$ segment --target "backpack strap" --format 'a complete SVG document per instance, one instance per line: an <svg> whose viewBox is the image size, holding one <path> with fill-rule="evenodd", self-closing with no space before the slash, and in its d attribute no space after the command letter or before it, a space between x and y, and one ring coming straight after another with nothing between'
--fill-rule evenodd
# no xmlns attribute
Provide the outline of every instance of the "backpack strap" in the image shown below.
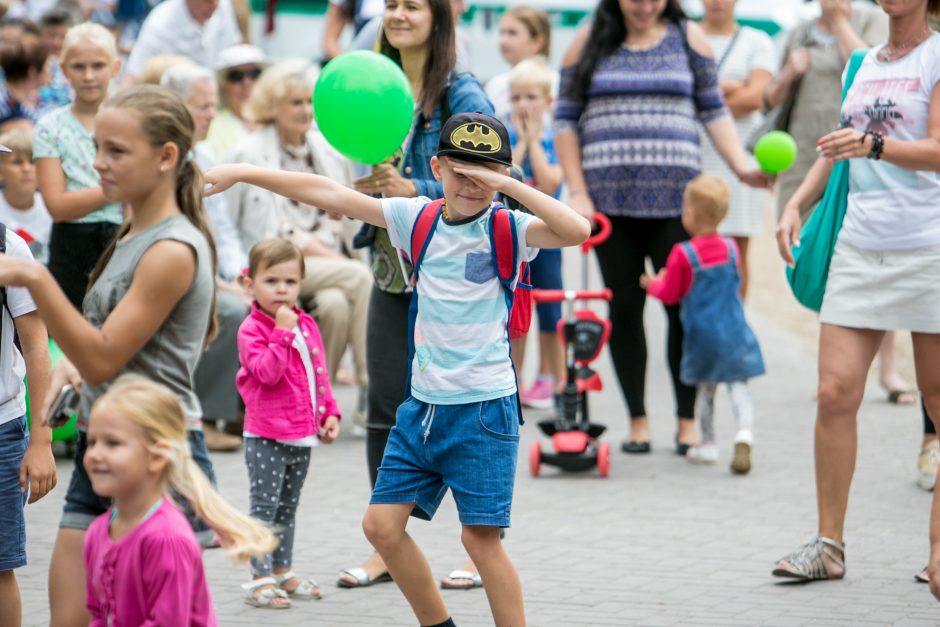
<svg viewBox="0 0 940 627"><path fill-rule="evenodd" d="M409 254L411 255L412 273L410 280L412 286L416 285L418 278L419 268L425 254L431 238L441 217L444 200L438 199L425 205L416 218L412 229Z"/></svg>
<svg viewBox="0 0 940 627"><path fill-rule="evenodd" d="M497 277L506 289L511 290L516 277L517 269L516 262L518 258L519 246L515 220L511 212L499 203L493 207L490 222L490 241Z"/></svg>

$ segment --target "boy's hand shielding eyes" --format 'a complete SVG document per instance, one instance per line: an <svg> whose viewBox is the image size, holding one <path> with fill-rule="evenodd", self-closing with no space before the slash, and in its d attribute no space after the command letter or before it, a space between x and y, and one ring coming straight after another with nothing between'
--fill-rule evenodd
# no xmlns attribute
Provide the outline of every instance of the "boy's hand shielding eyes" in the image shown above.
<svg viewBox="0 0 940 627"><path fill-rule="evenodd" d="M473 164L462 161L459 165L453 164L453 171L468 178L483 189L494 191L501 192L507 181L514 180L504 174L493 170L482 165Z"/></svg>

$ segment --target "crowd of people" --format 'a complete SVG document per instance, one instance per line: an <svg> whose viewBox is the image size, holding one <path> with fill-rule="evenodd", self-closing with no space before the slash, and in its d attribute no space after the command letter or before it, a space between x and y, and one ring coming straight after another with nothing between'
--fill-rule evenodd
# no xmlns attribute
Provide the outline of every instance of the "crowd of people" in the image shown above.
<svg viewBox="0 0 940 627"><path fill-rule="evenodd" d="M339 437L342 413L332 387L356 386L353 427L363 435L372 495L362 526L376 552L338 574L338 587L364 587L395 580L422 625L455 625L437 588L485 588L496 625L525 624L522 585L501 540L509 527L522 407L557 411L566 362L557 335L560 304L538 304L536 379L520 380L527 341L507 334L519 269L526 264L535 288L562 289L562 249L585 241L595 212L608 216L612 236L595 249L605 285L612 290L610 352L628 418L622 453L638 456L652 451L646 399L647 346L643 315L647 294L663 302L668 320L666 356L675 400L675 452L692 463L718 463L713 402L720 385L728 386L737 425L731 471L744 476L752 467L756 412L747 383L766 370L757 339L745 320L749 242L767 227L766 209L776 199L777 240L784 263L825 188L835 161L851 160L848 211L835 249L820 321L816 470L819 520L816 538L779 561L772 574L809 581L845 576L844 523L855 460L856 417L871 362L879 357L881 384L892 404L915 404L916 391L897 371L894 330L911 330L924 427L918 484L932 492L940 465L940 444L932 417L940 418L940 217L940 67L939 0L819 1L819 14L790 31L781 58L768 34L737 23L734 0L705 0L702 20L690 21L677 0L601 0L555 69L550 63L552 23L543 9L513 5L499 18L499 50L511 69L482 83L469 71L471 51L456 25L465 5L458 0L330 1L322 41L326 60L354 48L372 49L400 66L415 95L414 121L399 150L381 165L355 164L334 149L316 126L310 97L320 66L307 59L273 60L249 40L245 0L177 0L104 2L9 2L0 25L0 287L0 517L12 531L0 537L0 625L20 625L22 609L14 571L26 563L24 507L51 492L57 481L48 421L69 386L79 397L75 462L48 571L52 625L170 623L215 624L200 550L220 545L251 567L243 598L252 607L281 610L321 596L319 583L293 570L293 535L312 450ZM468 560L438 582L405 527L410 516L432 519L448 487L456 500ZM245 451L250 512L239 512L220 497L209 451ZM774 179L759 168L749 149L757 136L771 129L788 131L800 147L794 166ZM933 514L930 565L917 574L940 599L940 501ZM512 230L513 273L505 280L497 250L497 224ZM843 68L859 48L868 50L852 83ZM51 365L50 340L65 354ZM840 105L843 80L853 85Z"/></svg>

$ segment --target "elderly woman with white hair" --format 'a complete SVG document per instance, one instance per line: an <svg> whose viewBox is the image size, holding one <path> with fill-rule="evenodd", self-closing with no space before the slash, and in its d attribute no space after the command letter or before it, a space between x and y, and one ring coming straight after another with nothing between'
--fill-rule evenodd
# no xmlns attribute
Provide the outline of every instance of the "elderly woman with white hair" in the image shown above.
<svg viewBox="0 0 940 627"><path fill-rule="evenodd" d="M259 187L237 184L226 192L226 199L246 251L259 240L275 237L287 237L300 248L306 259L306 274L300 294L301 304L315 316L322 330L331 375L335 377L345 349L351 347L360 393L360 414L364 411L365 391L367 384L365 357L365 328L372 278L369 268L359 259L352 258L350 239L355 230L350 222L331 219L323 210L276 195ZM316 69L307 61L286 61L266 69L257 81L247 113L261 128L241 141L228 156L226 161L248 163L267 168L320 174L345 185L351 184L350 163L331 147L313 123L311 96L317 75Z"/></svg>
<svg viewBox="0 0 940 627"><path fill-rule="evenodd" d="M216 243L217 257L216 295L218 326L218 334L201 359L194 375L194 388L203 408L206 443L209 450L222 451L238 449L241 439L217 429L219 423L238 423L239 399L234 383L239 365L237 353L237 329L249 312L250 299L237 281L242 269L247 266L247 257L236 228L228 211L224 197L217 195L204 199L204 208ZM215 160L203 142L216 113L218 90L214 73L189 62L170 67L162 76L160 84L182 97L195 122L195 138L198 142L192 156L202 170L215 166Z"/></svg>

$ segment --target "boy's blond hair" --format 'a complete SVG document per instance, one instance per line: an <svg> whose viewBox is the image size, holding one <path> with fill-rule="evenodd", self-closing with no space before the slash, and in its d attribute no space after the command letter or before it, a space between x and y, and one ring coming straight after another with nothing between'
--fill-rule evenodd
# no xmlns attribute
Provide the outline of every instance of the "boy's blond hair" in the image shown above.
<svg viewBox="0 0 940 627"><path fill-rule="evenodd" d="M550 97L553 91L555 76L548 62L547 58L541 55L536 55L520 62L514 66L510 73L509 83L510 89L534 86L543 90L546 96Z"/></svg>
<svg viewBox="0 0 940 627"><path fill-rule="evenodd" d="M687 184L684 196L684 202L692 207L698 216L717 226L727 214L730 196L730 188L722 177L710 174L700 174Z"/></svg>
<svg viewBox="0 0 940 627"><path fill-rule="evenodd" d="M97 23L85 22L71 27L66 33L60 55L60 63L65 65L73 48L81 41L88 41L100 49L112 60L118 59L117 44L114 35L105 27Z"/></svg>
<svg viewBox="0 0 940 627"><path fill-rule="evenodd" d="M0 156L7 154L11 156L17 154L22 156L31 162L33 159L33 143L31 134L22 129L18 129L3 133L0 137L0 144L11 149L12 153L0 153Z"/></svg>

